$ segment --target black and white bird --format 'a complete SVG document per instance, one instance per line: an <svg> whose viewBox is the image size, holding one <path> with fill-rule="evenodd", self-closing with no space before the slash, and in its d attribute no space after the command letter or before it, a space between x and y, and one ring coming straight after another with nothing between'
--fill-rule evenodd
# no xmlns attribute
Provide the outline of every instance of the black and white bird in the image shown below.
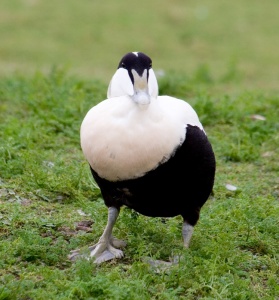
<svg viewBox="0 0 279 300"><path fill-rule="evenodd" d="M194 227L199 219L200 210L209 197L214 185L215 169L215 156L211 145L195 111L187 102L170 96L158 96L158 85L152 66L152 60L142 52L132 52L125 55L121 60L108 88L107 99L101 102L89 110L82 123L80 134L82 151L90 166L92 174L101 191L105 204L108 208L108 220L107 225L101 237L96 245L89 247L91 256L96 263L123 257L123 252L119 248L123 247L126 243L113 237L112 230L120 211L121 206L125 205L141 214L152 217L173 217L181 214L183 219L182 234L185 248L189 246ZM79 255L78 251L72 251L71 259Z"/></svg>

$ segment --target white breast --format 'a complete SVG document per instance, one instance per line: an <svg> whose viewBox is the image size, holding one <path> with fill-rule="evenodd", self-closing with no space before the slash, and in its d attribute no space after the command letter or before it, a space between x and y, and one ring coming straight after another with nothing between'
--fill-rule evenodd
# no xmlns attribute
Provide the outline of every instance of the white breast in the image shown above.
<svg viewBox="0 0 279 300"><path fill-rule="evenodd" d="M81 127L81 146L85 156L92 168L97 172L99 176L108 180L113 181L123 180L141 177L147 172L155 168L161 162L168 159L172 155L174 150L184 141L187 124L202 127L195 112L189 104L181 100L172 97L164 96L160 96L156 99L154 98L149 105L144 106L140 106L133 102L129 96L121 96L112 98L105 100L94 107L88 112L83 121Z"/></svg>

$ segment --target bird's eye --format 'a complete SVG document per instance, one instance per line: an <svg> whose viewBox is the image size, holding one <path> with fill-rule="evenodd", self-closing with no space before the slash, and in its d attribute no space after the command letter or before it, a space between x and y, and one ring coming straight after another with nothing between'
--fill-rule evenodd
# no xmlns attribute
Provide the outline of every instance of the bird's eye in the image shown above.
<svg viewBox="0 0 279 300"><path fill-rule="evenodd" d="M125 69L126 67L125 63L122 62L121 66L123 66L121 67Z"/></svg>
<svg viewBox="0 0 279 300"><path fill-rule="evenodd" d="M152 63L150 63L149 68L150 70L152 67Z"/></svg>

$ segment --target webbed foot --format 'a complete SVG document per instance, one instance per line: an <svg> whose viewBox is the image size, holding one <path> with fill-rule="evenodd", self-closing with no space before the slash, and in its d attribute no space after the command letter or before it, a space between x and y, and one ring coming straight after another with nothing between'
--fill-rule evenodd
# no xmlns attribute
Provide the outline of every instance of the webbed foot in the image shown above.
<svg viewBox="0 0 279 300"><path fill-rule="evenodd" d="M71 254L67 257L71 260L74 261L79 258L84 258L89 259L94 258L94 263L100 264L100 263L111 260L117 258L122 258L124 255L123 251L117 248L122 248L126 246L126 242L122 241L113 237L108 241L107 241L101 238L97 244L88 247L89 252L89 254L87 250L86 253L80 249L78 249L71 251Z"/></svg>

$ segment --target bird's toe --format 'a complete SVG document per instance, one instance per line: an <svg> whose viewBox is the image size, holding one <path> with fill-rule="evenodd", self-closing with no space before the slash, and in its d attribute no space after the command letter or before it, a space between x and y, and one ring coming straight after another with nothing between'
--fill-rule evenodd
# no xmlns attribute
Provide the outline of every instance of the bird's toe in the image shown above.
<svg viewBox="0 0 279 300"><path fill-rule="evenodd" d="M114 255L115 258L122 258L124 255L123 251L122 251L119 249L117 249L110 245L108 245L108 251L113 255Z"/></svg>
<svg viewBox="0 0 279 300"><path fill-rule="evenodd" d="M116 258L114 254L107 250L104 251L96 256L95 257L94 263L99 264L101 264L102 263L113 259Z"/></svg>
<svg viewBox="0 0 279 300"><path fill-rule="evenodd" d="M95 259L94 262L95 263L99 264L103 262L111 260L116 258L118 259L123 257L124 255L123 251L120 250L114 247L120 247L126 245L126 243L120 240L113 238L114 243L110 242L106 243L107 242L100 242L91 248L90 257Z"/></svg>

